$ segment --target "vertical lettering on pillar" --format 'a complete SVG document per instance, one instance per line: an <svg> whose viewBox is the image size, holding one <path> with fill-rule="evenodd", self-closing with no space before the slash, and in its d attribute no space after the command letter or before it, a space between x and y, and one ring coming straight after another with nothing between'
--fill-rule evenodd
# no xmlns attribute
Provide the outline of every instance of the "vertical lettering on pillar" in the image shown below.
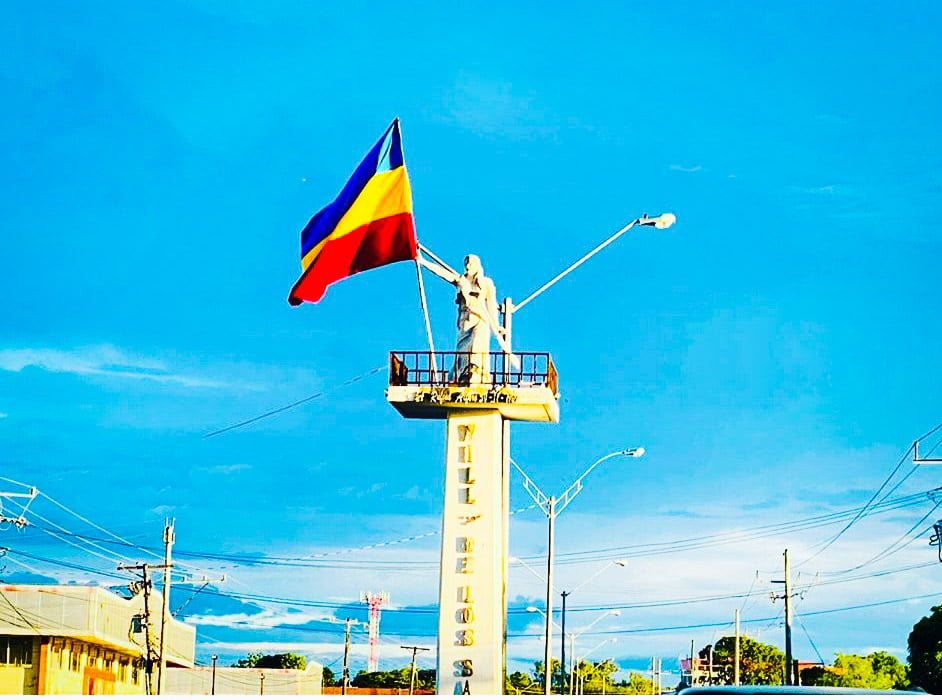
<svg viewBox="0 0 942 700"><path fill-rule="evenodd" d="M457 424L456 462L461 465L458 470L458 502L462 505L474 505L476 501L474 491L475 486L473 437L475 424ZM475 618L473 602L474 596L470 579L464 580L459 578L455 612L455 620L459 627L456 631L454 644L459 647L472 647L475 642L473 622ZM455 571L459 577L468 576L474 573L474 538L463 534L456 537L454 550L456 557ZM471 694L470 680L474 677L473 663L471 659L459 659L454 662L454 676L458 679L455 684L455 694ZM480 514L463 513L458 523L465 527L479 518Z"/></svg>

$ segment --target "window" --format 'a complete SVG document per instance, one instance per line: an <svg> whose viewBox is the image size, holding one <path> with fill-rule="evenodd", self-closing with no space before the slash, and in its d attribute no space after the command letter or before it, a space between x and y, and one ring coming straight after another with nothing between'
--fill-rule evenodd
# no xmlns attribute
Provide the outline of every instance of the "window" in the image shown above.
<svg viewBox="0 0 942 700"><path fill-rule="evenodd" d="M32 652L33 640L29 637L0 637L0 664L18 666L27 666L32 664Z"/></svg>

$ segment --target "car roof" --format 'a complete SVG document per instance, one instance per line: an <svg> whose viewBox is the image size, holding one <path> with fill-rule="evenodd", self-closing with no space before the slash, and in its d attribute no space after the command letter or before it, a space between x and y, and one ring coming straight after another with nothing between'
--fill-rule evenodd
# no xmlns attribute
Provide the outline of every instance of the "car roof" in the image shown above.
<svg viewBox="0 0 942 700"><path fill-rule="evenodd" d="M899 694L926 694L921 690L879 690L875 689L815 686L752 685L742 685L740 686L712 686L690 687L680 690L678 694L707 694L711 695L724 694L769 695L874 695Z"/></svg>

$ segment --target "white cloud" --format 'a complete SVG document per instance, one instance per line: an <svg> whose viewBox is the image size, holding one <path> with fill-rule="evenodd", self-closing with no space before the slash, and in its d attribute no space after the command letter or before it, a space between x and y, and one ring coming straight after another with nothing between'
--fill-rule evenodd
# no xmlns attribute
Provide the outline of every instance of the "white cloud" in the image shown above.
<svg viewBox="0 0 942 700"><path fill-rule="evenodd" d="M239 613L220 615L194 615L186 618L187 624L221 627L230 627L236 629L252 628L263 629L269 629L284 625L302 625L314 622L324 622L342 624L342 621L331 614L326 616L322 613L313 614L309 612L284 612L270 609L256 614Z"/></svg>
<svg viewBox="0 0 942 700"><path fill-rule="evenodd" d="M170 370L163 361L132 354L110 344L65 350L46 348L21 348L0 350L0 370L20 372L29 367L39 368L48 372L147 381L165 384L173 384L189 388L216 388L227 386L226 382L197 376L176 373Z"/></svg>
<svg viewBox="0 0 942 700"><path fill-rule="evenodd" d="M686 166L678 164L670 164L670 170L687 173L693 173L698 172L703 170L703 165Z"/></svg>
<svg viewBox="0 0 942 700"><path fill-rule="evenodd" d="M342 655L344 651L344 644L331 642L228 642L219 641L199 644L202 649L212 649L268 653L289 652L303 653L315 657L329 657ZM399 645L414 642L428 647L428 639L422 638L416 641L408 637L397 637L395 643L380 643L378 649L380 660L399 659L411 660L411 652L403 650ZM350 648L350 656L361 661L368 658L369 648L367 643L351 643ZM435 657L434 650L421 660L420 666L431 665Z"/></svg>
<svg viewBox="0 0 942 700"><path fill-rule="evenodd" d="M0 412L0 419L3 419L8 417L8 414L4 412Z"/></svg>

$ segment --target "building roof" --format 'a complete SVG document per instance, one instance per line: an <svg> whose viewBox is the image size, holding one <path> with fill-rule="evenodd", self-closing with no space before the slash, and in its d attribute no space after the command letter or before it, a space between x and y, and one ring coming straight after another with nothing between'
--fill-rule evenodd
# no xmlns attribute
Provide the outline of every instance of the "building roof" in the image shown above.
<svg viewBox="0 0 942 700"><path fill-rule="evenodd" d="M98 586L53 585L24 585L2 584L0 588L0 634L16 636L55 636L76 639L135 655L142 655L145 650L145 633L140 623L144 615L145 603L143 592L128 599ZM169 664L188 667L193 666L195 651L195 627L176 620L169 620L165 653ZM151 640L155 648L159 644L162 597L152 591L147 602L152 623Z"/></svg>

